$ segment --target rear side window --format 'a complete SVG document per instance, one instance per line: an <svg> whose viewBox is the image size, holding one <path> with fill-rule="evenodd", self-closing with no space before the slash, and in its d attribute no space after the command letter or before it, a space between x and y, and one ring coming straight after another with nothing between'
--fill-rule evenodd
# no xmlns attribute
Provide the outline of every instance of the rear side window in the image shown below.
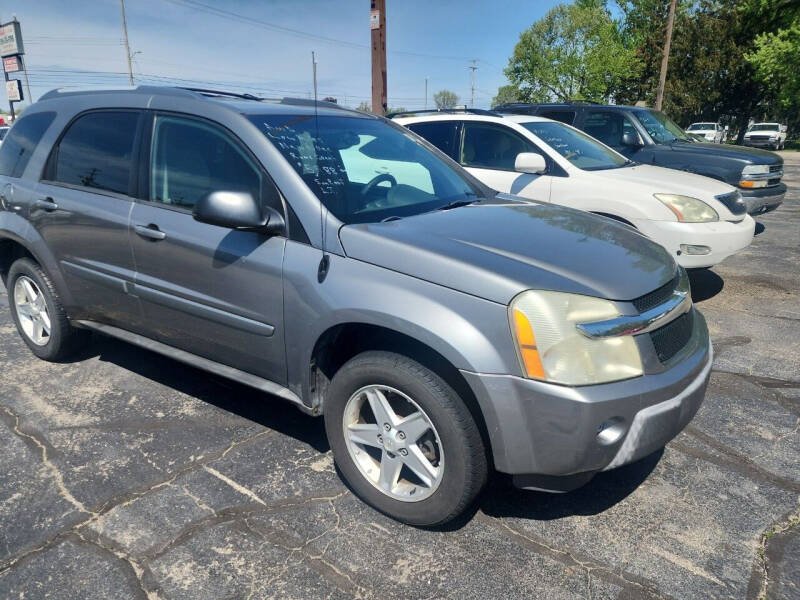
<svg viewBox="0 0 800 600"><path fill-rule="evenodd" d="M456 158L456 138L455 134L458 126L458 121L442 121L440 122L426 122L411 124L407 126L410 130L424 138L443 152L452 158Z"/></svg>
<svg viewBox="0 0 800 600"><path fill-rule="evenodd" d="M538 117L539 116L557 121L571 125L573 124L576 115L575 111L544 111L539 113Z"/></svg>
<svg viewBox="0 0 800 600"><path fill-rule="evenodd" d="M103 111L82 115L70 125L54 152L51 179L61 183L124 194L128 195L133 161L134 144L140 113L136 111Z"/></svg>
<svg viewBox="0 0 800 600"><path fill-rule="evenodd" d="M0 149L0 175L12 177L21 177L33 152L47 129L54 120L56 113L52 112L42 112L24 116L17 121L6 136Z"/></svg>

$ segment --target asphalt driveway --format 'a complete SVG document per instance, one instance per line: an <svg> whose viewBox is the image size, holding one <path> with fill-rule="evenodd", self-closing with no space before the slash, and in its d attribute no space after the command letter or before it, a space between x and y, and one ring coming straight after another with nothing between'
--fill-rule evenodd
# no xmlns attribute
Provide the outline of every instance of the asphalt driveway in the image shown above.
<svg viewBox="0 0 800 600"><path fill-rule="evenodd" d="M758 219L758 235L749 249L712 270L692 275L695 300L708 319L717 356L705 404L689 428L663 451L627 467L600 475L583 489L561 496L517 491L501 477L492 482L476 512L446 531L424 531L400 525L363 506L343 485L336 474L320 420L307 417L277 400L126 344L97 336L89 352L71 364L49 364L34 359L13 329L4 292L0 290L0 598L399 598L762 598L800 598L800 153L784 153L790 194L781 209Z"/></svg>

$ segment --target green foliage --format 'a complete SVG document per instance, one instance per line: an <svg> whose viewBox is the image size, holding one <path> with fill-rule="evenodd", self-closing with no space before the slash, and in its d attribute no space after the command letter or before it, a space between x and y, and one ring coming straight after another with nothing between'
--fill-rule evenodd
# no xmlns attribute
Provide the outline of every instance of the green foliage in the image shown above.
<svg viewBox="0 0 800 600"><path fill-rule="evenodd" d="M775 102L779 108L785 111L797 111L800 107L800 29L800 17L796 17L788 27L759 35L755 40L753 50L744 56L754 69L756 77L764 87L766 92Z"/></svg>
<svg viewBox="0 0 800 600"><path fill-rule="evenodd" d="M576 4L555 6L544 17L521 34L505 73L524 101L538 101L580 99L602 101L608 100L624 81L639 72L641 66L634 49L625 43L609 13L598 0L584 0Z"/></svg>
<svg viewBox="0 0 800 600"><path fill-rule="evenodd" d="M513 85L499 86L497 94L492 100L491 104L491 108L504 104L521 101L522 100L522 96L517 88Z"/></svg>
<svg viewBox="0 0 800 600"><path fill-rule="evenodd" d="M437 108L442 109L446 109L453 108L458 102L459 98L454 92L444 89L446 90L441 90L432 96Z"/></svg>
<svg viewBox="0 0 800 600"><path fill-rule="evenodd" d="M702 120L722 120L740 131L741 136L749 119L776 119L783 115L789 118L792 111L781 107L776 101L777 93L771 83L787 75L773 74L766 65L786 54L765 49L774 41L779 28L788 28L800 11L800 0L679 0L676 15L665 90L664 111L681 124ZM625 80L615 94L616 102L630 104L640 101L653 105L661 62L669 0L618 0L621 16L618 26L621 35L632 44L642 65L639 75ZM796 47L793 59L784 64L787 70L798 63ZM800 98L795 94L794 107L800 105ZM758 52L756 46L766 48Z"/></svg>

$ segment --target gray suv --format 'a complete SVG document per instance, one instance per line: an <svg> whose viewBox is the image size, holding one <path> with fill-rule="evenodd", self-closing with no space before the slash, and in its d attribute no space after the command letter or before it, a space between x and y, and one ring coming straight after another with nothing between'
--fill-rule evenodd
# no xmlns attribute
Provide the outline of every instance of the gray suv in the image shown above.
<svg viewBox="0 0 800 600"><path fill-rule="evenodd" d="M632 229L611 220L557 206L524 201L489 190L426 141L387 120L326 104L295 100L267 102L251 96L172 88L140 87L131 91L49 92L16 122L0 150L0 264L14 322L26 344L41 359L59 361L85 343L91 330L110 335L268 392L312 415L323 415L334 459L352 490L375 508L401 521L422 526L441 525L466 510L485 484L490 468L510 474L519 487L560 492L581 486L597 473L638 459L662 447L692 419L702 401L713 357L704 318L692 306L687 276L664 250Z"/></svg>

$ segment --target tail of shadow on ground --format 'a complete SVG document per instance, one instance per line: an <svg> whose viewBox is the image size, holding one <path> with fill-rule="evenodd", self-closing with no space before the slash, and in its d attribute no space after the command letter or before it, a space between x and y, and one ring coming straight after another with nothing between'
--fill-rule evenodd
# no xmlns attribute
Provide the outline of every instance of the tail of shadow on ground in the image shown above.
<svg viewBox="0 0 800 600"><path fill-rule="evenodd" d="M485 514L496 517L513 517L544 521L579 515L586 516L598 514L607 510L623 500L632 493L648 478L664 454L662 449L634 463L610 471L598 473L590 482L580 488L564 494L556 494L523 490L513 487L510 478L499 476L490 484L484 494L480 507Z"/></svg>
<svg viewBox="0 0 800 600"><path fill-rule="evenodd" d="M322 420L305 415L284 401L238 383L221 378L147 350L96 334L85 357L94 356L182 393L297 440L323 453L330 450ZM434 530L450 531L459 529L471 520L478 509L491 516L523 518L537 520L550 520L576 515L593 515L605 511L627 497L649 476L661 458L663 449L633 464L607 472L600 473L585 486L565 494L554 494L521 490L512 485L508 476L496 474L491 478L478 504L454 522Z"/></svg>
<svg viewBox="0 0 800 600"><path fill-rule="evenodd" d="M691 288L692 302L699 303L714 297L721 292L724 287L724 280L716 273L710 269L694 269L688 271Z"/></svg>
<svg viewBox="0 0 800 600"><path fill-rule="evenodd" d="M90 356L98 356L100 360L111 363L170 388L275 431L293 437L320 452L327 452L329 448L322 420L305 415L286 401L250 387L209 373L164 356L112 338L95 334L92 339Z"/></svg>

